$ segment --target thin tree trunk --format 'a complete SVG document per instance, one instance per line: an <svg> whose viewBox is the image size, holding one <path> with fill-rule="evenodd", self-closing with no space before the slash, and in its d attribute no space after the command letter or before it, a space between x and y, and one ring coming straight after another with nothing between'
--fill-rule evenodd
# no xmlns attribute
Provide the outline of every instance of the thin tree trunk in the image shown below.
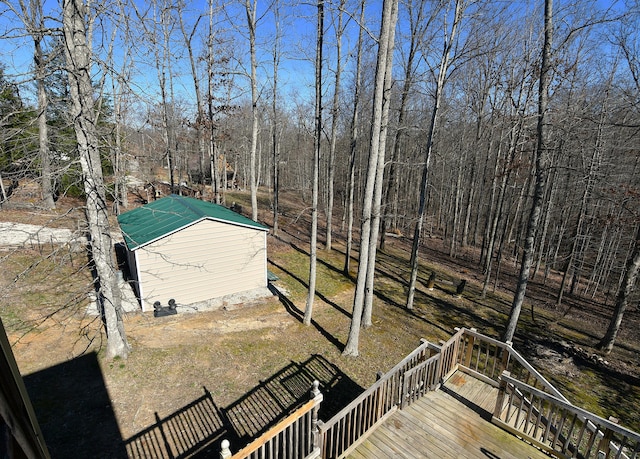
<svg viewBox="0 0 640 459"><path fill-rule="evenodd" d="M502 217L505 192L507 184L508 174L506 169L510 167L510 162L504 165L502 172L502 179L499 185L497 201L496 206L496 210L490 218L491 223L489 225L490 228L488 236L487 251L484 268L485 276L481 297L485 299L490 281L493 259L493 254L498 232L499 222ZM493 181L497 182L498 168L501 157L501 144L497 153L496 164ZM515 149L515 136L513 131L515 128L514 126L511 131L511 142L510 149Z"/></svg>
<svg viewBox="0 0 640 459"><path fill-rule="evenodd" d="M317 24L316 58L315 79L315 87L316 91L315 100L315 130L314 151L312 179L312 219L310 249L310 260L309 283L308 295L304 315L303 323L307 325L311 323L314 299L315 295L317 252L318 201L319 162L320 156L322 129L322 56L324 25L324 0L319 0L317 6L318 11Z"/></svg>
<svg viewBox="0 0 640 459"><path fill-rule="evenodd" d="M193 40L196 33L200 18L197 19L191 31L188 34L184 24L183 11L180 11L180 26L188 53L192 80L193 80L194 90L196 102L197 120L195 124L197 137L200 179L200 183L204 183L204 162L206 155L206 144L205 137L206 133L205 114L204 105L200 88L200 81L196 64L197 59L194 53ZM210 0L209 3L209 29L207 61L209 84L211 84L212 60L212 18L213 2ZM208 121L211 121L210 116Z"/></svg>
<svg viewBox="0 0 640 459"><path fill-rule="evenodd" d="M449 255L451 258L455 258L458 245L458 229L461 209L460 209L462 181L463 170L464 168L462 158L457 168L458 170L456 183L453 195L453 218L450 242Z"/></svg>
<svg viewBox="0 0 640 459"><path fill-rule="evenodd" d="M547 241L547 237L549 225L554 208L556 196L557 188L555 185L558 173L556 168L550 181L550 188L546 205L546 209L542 235L540 239L540 247L538 256L534 270L531 279L534 279L541 265L543 256L549 252L545 250L545 245ZM549 240L549 246L551 244Z"/></svg>
<svg viewBox="0 0 640 459"><path fill-rule="evenodd" d="M627 261L623 277L622 284L619 288L613 313L607 330L605 334L598 344L597 349L601 350L608 354L612 351L614 345L619 332L623 317L628 304L628 299L636 282L640 265L640 226L639 224L635 238L634 247Z"/></svg>
<svg viewBox="0 0 640 459"><path fill-rule="evenodd" d="M327 178L327 200L326 223L326 236L325 251L331 251L332 247L332 228L334 197L335 154L338 129L339 104L342 62L342 48L343 22L343 13L346 0L340 0L338 7L338 24L336 30L336 66L333 98L331 111L332 115L332 120L329 150Z"/></svg>
<svg viewBox="0 0 640 459"><path fill-rule="evenodd" d="M251 136L250 151L250 186L252 213L252 219L257 222L258 216L256 162L258 134L258 110L257 106L258 96L257 69L256 44L256 18L257 0L245 0L245 5L249 35L250 57L250 68L252 115Z"/></svg>
<svg viewBox="0 0 640 459"><path fill-rule="evenodd" d="M414 232L410 262L410 275L406 305L407 309L413 309L414 298L419 266L419 249L422 233L426 208L426 198L428 190L428 181L429 169L433 148L434 136L436 129L439 113L441 103L449 65L454 44L457 38L458 27L463 13L463 1L456 0L454 18L450 33L446 40L439 66L435 91L435 98L428 130L425 152L425 156L420 188L420 196L417 221Z"/></svg>
<svg viewBox="0 0 640 459"><path fill-rule="evenodd" d="M539 86L537 133L537 143L535 151L535 185L532 205L528 223L518 282L505 332L503 336L503 341L512 342L524 300L531 267L534 259L534 243L544 199L547 170L547 161L549 144L548 119L549 115L547 110L551 77L551 61L552 25L553 9L552 0L545 0L544 17L544 39Z"/></svg>
<svg viewBox="0 0 640 459"><path fill-rule="evenodd" d="M45 75L46 71L41 41L42 37L41 33L34 34L34 44L35 52L34 59L37 84L38 104L38 117L39 157L41 165L41 189L43 206L47 209L51 209L55 208L52 181L52 175L48 133L47 116L48 98L45 86ZM39 2L31 2L39 4Z"/></svg>
<svg viewBox="0 0 640 459"><path fill-rule="evenodd" d="M278 139L278 110L277 106L278 98L278 73L280 57L279 51L280 39L280 28L279 1L276 0L273 5L274 10L275 36L273 48L273 86L272 109L272 145L273 167L273 225L272 229L274 237L278 235L279 197L279 182L280 178L279 169L280 155Z"/></svg>
<svg viewBox="0 0 640 459"><path fill-rule="evenodd" d="M383 96L383 103L379 145L378 162L375 179L370 239L369 240L369 254L366 277L365 297L362 321L362 327L370 327L372 323L372 314L374 290L375 267L377 247L380 226L382 193L384 181L385 156L389 114L392 79L393 56L395 41L395 26L398 14L398 2L394 2L391 14L391 26L389 32Z"/></svg>
<svg viewBox="0 0 640 459"><path fill-rule="evenodd" d="M355 171L359 133L359 103L361 79L361 61L363 34L363 28L359 27L357 47L355 85L354 89L353 110L351 125L350 155L349 162L348 196L347 201L347 237L344 266L343 270L345 275L350 276L350 263L352 247L353 235L354 205ZM364 20L364 15L365 1L361 0L360 7L360 23L362 24Z"/></svg>
<svg viewBox="0 0 640 459"><path fill-rule="evenodd" d="M7 193L6 193L2 178L1 173L0 175L0 208L5 201L7 201Z"/></svg>
<svg viewBox="0 0 640 459"><path fill-rule="evenodd" d="M418 51L418 47L422 44L423 37L426 26L423 26L424 10L425 3L420 1L415 13L417 17L413 17L413 11L410 5L410 39L403 84L400 99L400 104L398 108L398 126L396 130L391 159L389 163L389 171L388 176L384 190L384 211L382 215L381 230L379 246L380 250L384 250L386 238L386 234L389 229L389 221L392 217L389 211L392 207L396 210L398 197L397 172L398 167L397 162L399 157L402 137L406 129L405 121L410 92L413 85L415 68L415 59Z"/></svg>

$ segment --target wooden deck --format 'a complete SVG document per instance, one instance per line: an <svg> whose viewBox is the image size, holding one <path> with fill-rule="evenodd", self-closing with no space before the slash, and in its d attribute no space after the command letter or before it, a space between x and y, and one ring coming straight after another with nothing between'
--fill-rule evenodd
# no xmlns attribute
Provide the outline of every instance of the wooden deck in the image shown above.
<svg viewBox="0 0 640 459"><path fill-rule="evenodd" d="M355 459L397 458L472 459L549 459L548 455L513 435L490 423L491 415L496 402L497 389L471 376L458 371L440 389L429 393L405 409L396 411L370 434L348 457Z"/></svg>

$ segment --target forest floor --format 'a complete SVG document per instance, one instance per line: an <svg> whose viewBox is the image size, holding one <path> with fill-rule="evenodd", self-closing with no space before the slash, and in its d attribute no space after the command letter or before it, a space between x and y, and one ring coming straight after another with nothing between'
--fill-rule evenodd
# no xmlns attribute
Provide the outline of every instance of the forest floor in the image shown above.
<svg viewBox="0 0 640 459"><path fill-rule="evenodd" d="M107 361L104 357L105 336L99 318L86 313L91 282L84 254L75 246L37 240L0 249L0 313L53 457L151 457L133 453L135 443L152 437L159 426L177 422L196 408L202 414L205 404L222 421L203 438L183 440L182 448L206 457L216 451L223 437L232 440L233 450L266 428L279 414L266 415L261 419L247 419L248 405L263 404L276 385L290 388L289 398L278 398L279 413L291 408L308 389L311 380L320 379L325 398L320 418L324 421L375 381L377 371L386 371L418 345L421 337L433 342L447 339L457 326L473 327L483 334L499 338L505 324L515 283L515 263L503 268L496 290L481 298L482 276L477 267L477 254L469 250L458 251L456 258L449 257L440 239L429 239L422 253L424 258L414 311L404 309L409 240L402 237L389 238L384 252L378 256L373 326L361 332L359 358L345 358L341 354L348 336L357 259L353 259L350 277L342 275L344 256L343 236L337 228L332 252L319 250L317 291L311 327L302 324L308 277L308 217L294 196L282 200L279 237L268 236L269 269L280 278L274 284L281 295L219 310L157 318L150 314L127 313L123 320L132 349L128 359ZM592 348L606 328L613 300L567 297L561 309L552 308L558 284L557 272L543 284L531 282L513 346L547 376L572 402L606 418L613 415L625 426L640 432L640 311L632 307L626 314L618 342L611 355L601 358ZM58 210L46 212L25 208L2 208L0 222L24 223L76 230L82 215L72 200L60 202ZM429 291L423 286L432 271L437 273L436 289ZM461 298L453 294L461 278L468 282ZM238 193L232 198L247 208L248 197ZM266 210L259 219L270 225L271 217ZM262 196L260 208L269 209L268 197Z"/></svg>

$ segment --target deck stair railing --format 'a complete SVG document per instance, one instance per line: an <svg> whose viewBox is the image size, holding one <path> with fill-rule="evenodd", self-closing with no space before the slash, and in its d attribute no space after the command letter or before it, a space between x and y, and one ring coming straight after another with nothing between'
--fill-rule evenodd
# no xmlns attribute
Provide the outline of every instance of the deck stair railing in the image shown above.
<svg viewBox="0 0 640 459"><path fill-rule="evenodd" d="M434 353L438 352L437 346L423 340L421 345L388 372L380 377L373 385L328 421L320 424L319 428L320 432L322 457L327 458L344 457L364 436L385 419L399 407L402 401L404 375L407 371L433 359Z"/></svg>
<svg viewBox="0 0 640 459"><path fill-rule="evenodd" d="M317 408L322 398L315 385L315 397L242 450L232 456L227 442L223 442L222 459L257 459L320 458L327 459L346 457L378 425L398 409L404 408L436 388L458 369L498 389L498 399L493 415L493 422L549 452L559 457L587 459L640 459L640 435L574 406L521 356L511 345L480 334L474 329L459 328L450 339L439 346L423 340L419 346L386 374L380 376L375 383L327 422L317 421Z"/></svg>
<svg viewBox="0 0 640 459"><path fill-rule="evenodd" d="M567 399L515 350L510 343L502 342L479 333L474 329L463 329L458 346L457 359L458 369L470 374L486 383L495 387L500 387L500 377L504 371L508 371L512 377L530 386L552 395L568 403Z"/></svg>
<svg viewBox="0 0 640 459"><path fill-rule="evenodd" d="M618 425L614 421L601 418L564 400L530 386L510 376L509 372L504 372L501 377L501 383L492 422L556 456L569 458L594 459L605 459L614 458L619 459L640 458L640 435Z"/></svg>
<svg viewBox="0 0 640 459"><path fill-rule="evenodd" d="M311 459L320 458L318 423L318 410L323 397L319 390L319 382L315 380L311 390L311 399L241 450L232 455L230 448L229 440L223 440L221 446L220 459Z"/></svg>

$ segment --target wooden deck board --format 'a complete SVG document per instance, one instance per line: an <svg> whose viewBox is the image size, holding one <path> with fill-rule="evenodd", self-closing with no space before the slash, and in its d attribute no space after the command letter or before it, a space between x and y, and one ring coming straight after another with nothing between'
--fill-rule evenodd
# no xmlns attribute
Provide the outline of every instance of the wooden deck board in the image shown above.
<svg viewBox="0 0 640 459"><path fill-rule="evenodd" d="M495 388L458 371L445 385L443 389L431 392L403 410L398 410L373 432L356 449L349 457L354 459L401 458L467 459L549 459L548 455L513 435L488 422L496 397Z"/></svg>
<svg viewBox="0 0 640 459"><path fill-rule="evenodd" d="M490 413L492 413L497 399L498 389L487 384L473 377L462 372L458 371L445 383L444 387L456 392L458 395Z"/></svg>

